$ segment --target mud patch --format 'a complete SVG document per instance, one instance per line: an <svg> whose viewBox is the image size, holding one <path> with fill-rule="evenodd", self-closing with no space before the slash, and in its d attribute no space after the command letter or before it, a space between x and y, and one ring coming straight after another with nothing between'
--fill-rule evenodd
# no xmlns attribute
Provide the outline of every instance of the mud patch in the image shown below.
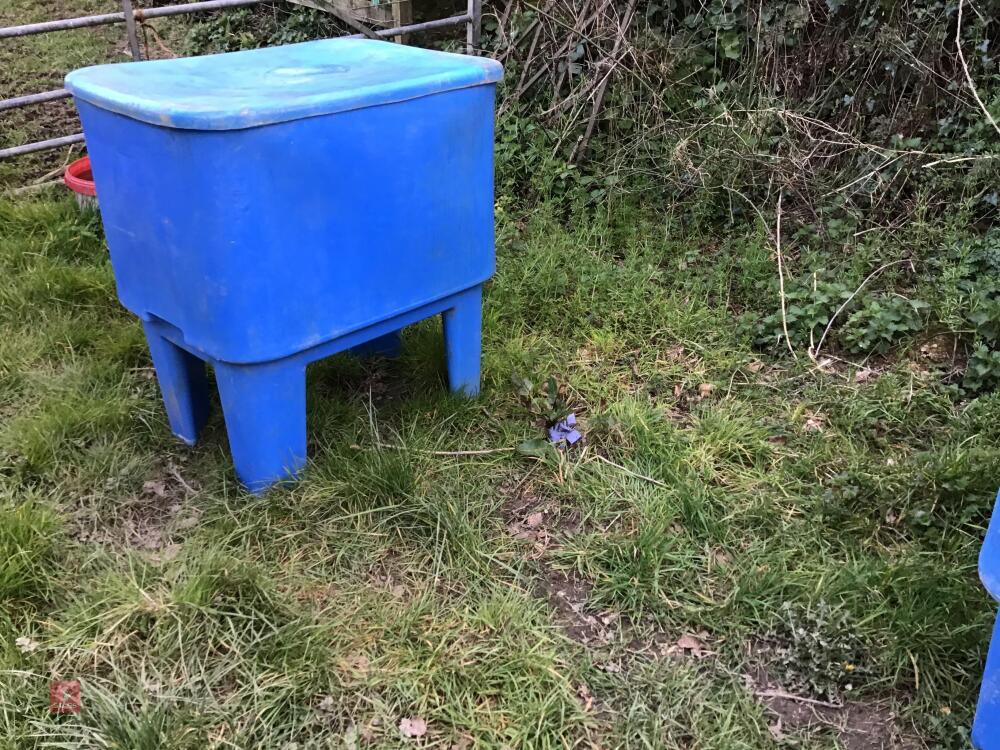
<svg viewBox="0 0 1000 750"><path fill-rule="evenodd" d="M389 548L370 564L365 580L370 590L377 592L382 600L402 606L408 606L431 591L444 600L462 596L464 592L462 585L444 576L429 578L414 577L411 567L398 551Z"/></svg>
<svg viewBox="0 0 1000 750"><path fill-rule="evenodd" d="M589 582L572 572L566 573L546 567L542 569L542 576L536 586L536 594L546 600L554 612L558 622L569 638L583 645L592 646L604 646L614 641L617 635L618 615L613 612L599 613L589 609L588 602L592 587Z"/></svg>
<svg viewBox="0 0 1000 750"><path fill-rule="evenodd" d="M776 740L783 740L796 733L822 732L835 734L841 746L846 750L916 750L920 745L915 737L904 734L897 723L897 718L888 701L846 701L838 703L819 700L787 692L772 678L764 667L758 667L745 677L748 686L770 717L769 729Z"/></svg>
<svg viewBox="0 0 1000 750"><path fill-rule="evenodd" d="M184 478L179 467L171 461L158 467L144 484L139 494L126 498L116 509L114 515L96 514L90 509L81 508L72 513L73 535L79 542L133 549L144 552L152 562L166 562L176 556L180 548L173 538L179 533L192 528L199 523L200 512L189 504L189 500L198 490L196 485Z"/></svg>
<svg viewBox="0 0 1000 750"><path fill-rule="evenodd" d="M518 541L532 544L538 552L538 556L547 549L554 540L570 538L582 531L582 516L578 509L565 507L558 499L547 497L539 493L529 481L530 474L525 479L501 488L505 500L501 508L501 515L506 525L507 532Z"/></svg>
<svg viewBox="0 0 1000 750"><path fill-rule="evenodd" d="M584 645L603 646L615 640L618 615L610 612L600 613L590 610L589 603L592 587L589 581L573 571L564 572L555 569L544 559L547 553L559 547L559 540L568 538L580 532L582 527L581 514L574 508L565 509L559 499L543 496L530 481L530 471L525 477L502 486L500 490L505 498L500 510L506 533L517 542L525 559L537 561L539 576L534 585L534 594L547 602L554 614L554 619L570 639Z"/></svg>

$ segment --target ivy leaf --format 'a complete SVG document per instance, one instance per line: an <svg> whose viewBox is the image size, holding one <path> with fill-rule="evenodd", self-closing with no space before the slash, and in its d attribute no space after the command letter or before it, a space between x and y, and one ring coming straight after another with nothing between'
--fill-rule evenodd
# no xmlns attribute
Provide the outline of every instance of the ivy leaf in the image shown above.
<svg viewBox="0 0 1000 750"><path fill-rule="evenodd" d="M518 446L517 451L522 455L536 458L543 459L551 455L552 447L547 440L540 438L525 440Z"/></svg>
<svg viewBox="0 0 1000 750"><path fill-rule="evenodd" d="M737 60L741 57L743 43L743 39L741 34L734 32L723 34L720 38L724 57L728 59Z"/></svg>

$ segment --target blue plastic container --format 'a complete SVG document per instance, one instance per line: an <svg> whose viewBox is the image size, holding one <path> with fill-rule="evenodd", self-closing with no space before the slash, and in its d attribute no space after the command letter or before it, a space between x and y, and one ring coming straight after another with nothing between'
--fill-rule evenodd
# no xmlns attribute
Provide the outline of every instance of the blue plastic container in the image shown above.
<svg viewBox="0 0 1000 750"><path fill-rule="evenodd" d="M205 419L207 398L203 360L214 367L237 474L254 492L295 473L305 463L305 365L346 348L394 352L401 327L435 314L443 314L450 388L476 394L479 386L481 286L494 270L493 187L493 115L495 86L503 71L495 61L368 40L336 39L214 56L90 67L66 76L83 123L120 300L143 321L172 429L191 444Z"/></svg>
<svg viewBox="0 0 1000 750"><path fill-rule="evenodd" d="M972 744L980 750L1000 750L1000 616L995 622L987 657L972 732ZM979 572L981 581L992 598L1000 602L1000 493L998 493L996 502L979 557Z"/></svg>

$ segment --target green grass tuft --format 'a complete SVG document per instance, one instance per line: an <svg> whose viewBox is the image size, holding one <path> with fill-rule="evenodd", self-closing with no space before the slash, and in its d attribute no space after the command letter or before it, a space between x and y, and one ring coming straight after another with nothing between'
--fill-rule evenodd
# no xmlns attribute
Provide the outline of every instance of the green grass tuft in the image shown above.
<svg viewBox="0 0 1000 750"><path fill-rule="evenodd" d="M334 357L308 369L310 462L301 481L256 498L235 482L217 402L200 444L190 450L171 439L139 326L117 303L99 226L65 201L34 199L0 205L0 493L0 594L11 604L0 624L0 742L127 747L319 746L330 741L368 747L412 747L398 727L404 717L426 720L428 744L485 747L637 747L772 748L774 717L755 693L764 672L806 696L835 695L852 706L889 706L895 728L927 747L953 747L970 718L993 608L974 577L978 545L992 505L1000 456L1000 399L992 393L964 402L912 352L878 363L878 372L858 383L851 368L824 370L758 351L731 306L767 281L769 256L756 232L726 240L671 234L649 214L624 223L595 218L558 224L544 207L524 221L501 220L497 277L489 284L485 307L483 396L469 401L446 394L440 326L432 320L407 330L399 360ZM542 437L546 418L575 411L587 441L569 451L517 451L519 444ZM46 696L51 675L82 680L85 711L75 718L49 715ZM803 748L831 748L836 730L786 726L784 732ZM708 653L700 659L676 645L681 635L699 639ZM837 665L845 653L859 662L849 690Z"/></svg>

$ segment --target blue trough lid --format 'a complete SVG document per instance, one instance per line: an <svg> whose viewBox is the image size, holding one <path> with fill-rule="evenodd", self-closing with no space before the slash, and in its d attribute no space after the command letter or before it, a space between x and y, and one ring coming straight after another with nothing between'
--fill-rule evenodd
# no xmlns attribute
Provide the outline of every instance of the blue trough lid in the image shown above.
<svg viewBox="0 0 1000 750"><path fill-rule="evenodd" d="M402 101L435 93L496 82L502 77L502 65L490 59L441 52L368 39L330 39L285 46L198 57L93 66L73 71L66 78L66 86L76 97L97 106L142 121L166 127L203 130L241 129Z"/></svg>

